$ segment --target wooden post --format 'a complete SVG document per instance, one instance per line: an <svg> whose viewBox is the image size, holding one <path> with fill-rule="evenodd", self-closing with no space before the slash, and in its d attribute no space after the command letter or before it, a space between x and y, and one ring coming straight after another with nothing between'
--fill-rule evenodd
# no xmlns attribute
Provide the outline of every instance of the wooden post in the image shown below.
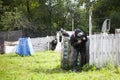
<svg viewBox="0 0 120 80"><path fill-rule="evenodd" d="M89 12L89 35L93 34L92 33L92 7L90 7Z"/></svg>
<svg viewBox="0 0 120 80"><path fill-rule="evenodd" d="M4 52L4 39L2 38L0 38L0 54L3 54Z"/></svg>

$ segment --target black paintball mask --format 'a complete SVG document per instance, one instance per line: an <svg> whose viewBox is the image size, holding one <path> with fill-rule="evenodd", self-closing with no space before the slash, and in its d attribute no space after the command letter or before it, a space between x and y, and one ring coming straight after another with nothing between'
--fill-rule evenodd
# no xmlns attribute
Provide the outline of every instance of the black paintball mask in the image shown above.
<svg viewBox="0 0 120 80"><path fill-rule="evenodd" d="M82 31L83 30L77 29L75 31L75 37L78 38L82 38L84 36L84 32Z"/></svg>

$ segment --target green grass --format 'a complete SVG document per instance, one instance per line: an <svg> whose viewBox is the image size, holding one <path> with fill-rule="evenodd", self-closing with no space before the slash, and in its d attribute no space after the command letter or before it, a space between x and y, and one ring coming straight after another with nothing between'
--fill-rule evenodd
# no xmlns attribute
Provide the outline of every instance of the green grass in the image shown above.
<svg viewBox="0 0 120 80"><path fill-rule="evenodd" d="M37 52L32 56L30 56L22 57L16 54L8 54L0 55L0 80L120 80L120 68L116 68L112 67L112 68L108 66L109 67L99 69L99 70L95 68L94 70L94 67L89 69L86 71L85 69L80 72L77 72L77 73L70 71L72 70L67 71L60 68L60 53L57 53L53 51L46 51L42 52Z"/></svg>

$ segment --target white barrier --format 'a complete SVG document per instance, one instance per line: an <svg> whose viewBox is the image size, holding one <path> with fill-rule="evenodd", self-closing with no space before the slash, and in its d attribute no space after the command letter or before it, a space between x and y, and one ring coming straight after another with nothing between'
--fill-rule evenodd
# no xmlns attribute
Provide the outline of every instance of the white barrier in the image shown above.
<svg viewBox="0 0 120 80"><path fill-rule="evenodd" d="M31 38L31 42L34 50L36 51L40 51L49 50L49 43L54 39L56 38L53 36L46 36L48 37L35 38Z"/></svg>
<svg viewBox="0 0 120 80"><path fill-rule="evenodd" d="M49 44L54 38L55 40L55 36L48 36L46 37L42 37L34 38L30 38L30 40L32 44L34 51L42 51L50 49L49 47L50 45ZM11 41L13 42L9 41L5 41L4 43L5 49L4 51L6 54L10 53L14 53L16 49L16 47L18 43L18 41Z"/></svg>
<svg viewBox="0 0 120 80"><path fill-rule="evenodd" d="M18 44L18 41L11 41L13 42L9 41L5 41L4 44L5 48L4 49L6 50L4 50L6 54L12 53L15 52L17 44Z"/></svg>

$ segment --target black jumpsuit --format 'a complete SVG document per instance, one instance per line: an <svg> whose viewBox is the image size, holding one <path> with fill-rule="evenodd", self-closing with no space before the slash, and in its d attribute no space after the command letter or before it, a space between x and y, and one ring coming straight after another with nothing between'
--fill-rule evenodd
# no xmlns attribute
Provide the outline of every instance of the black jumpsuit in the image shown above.
<svg viewBox="0 0 120 80"><path fill-rule="evenodd" d="M83 65L87 63L86 58L86 46L85 45L87 41L87 37L84 33L81 37L81 43L78 43L78 40L76 35L75 34L71 35L70 40L70 42L74 49L73 58L73 66L72 64L73 68L73 69L77 69L77 65L78 61L77 63L79 54L80 52L81 57L80 66L83 67ZM84 39L83 40L83 38L84 38Z"/></svg>

